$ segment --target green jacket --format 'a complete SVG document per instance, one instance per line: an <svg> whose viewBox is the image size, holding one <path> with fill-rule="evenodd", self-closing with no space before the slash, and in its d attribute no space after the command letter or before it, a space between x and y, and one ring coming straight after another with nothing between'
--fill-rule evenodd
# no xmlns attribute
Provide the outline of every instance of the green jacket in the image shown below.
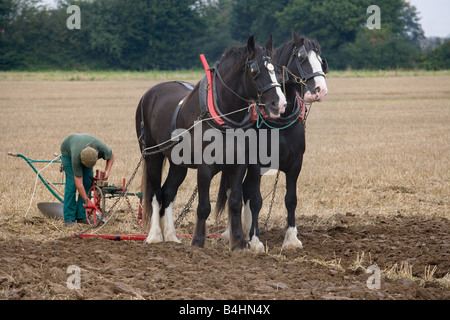
<svg viewBox="0 0 450 320"><path fill-rule="evenodd" d="M81 154L82 149L88 146L94 146L98 151L98 158L101 158L105 160L109 160L112 155L112 150L104 143L100 140L88 134L73 134L66 137L62 143L61 148L61 156L67 157L71 159L74 175L79 178L83 177L82 169Z"/></svg>

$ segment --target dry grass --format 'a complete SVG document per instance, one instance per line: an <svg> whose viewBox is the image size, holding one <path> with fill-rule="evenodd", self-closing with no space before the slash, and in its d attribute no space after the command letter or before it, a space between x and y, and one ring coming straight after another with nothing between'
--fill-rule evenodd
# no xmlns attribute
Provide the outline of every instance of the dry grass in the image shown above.
<svg viewBox="0 0 450 320"><path fill-rule="evenodd" d="M307 149L298 187L299 200L298 215L317 215L317 222L329 220L334 214L350 212L361 216L401 214L410 215L444 216L448 218L450 175L448 160L450 156L450 76L428 77L356 78L331 78L328 82L330 92L327 100L312 107L307 126ZM133 173L140 157L134 126L134 117L137 104L143 93L158 81L144 79L116 81L32 81L3 79L0 83L0 109L2 113L0 120L0 238L17 237L39 239L56 238L68 234L61 221L42 222L43 218L35 205L39 202L56 201L40 182L30 212L24 220L34 185L35 175L23 160L7 156L8 151L18 152L35 159L53 159L53 152L59 152L60 143L70 133L87 132L105 141L115 152L116 160L110 179L112 183L119 184ZM123 233L139 233L126 204L122 204L110 229ZM286 217L284 207L284 175L281 175L274 208L280 208L272 213L269 222L269 226L284 226ZM196 184L192 170L177 196L176 213L182 209ZM56 168L50 168L43 173L51 181L60 181L61 175ZM263 197L272 189L274 177L263 177ZM195 208L184 220L185 231L192 232ZM130 189L136 191L140 190L140 172ZM217 191L217 183L213 183L211 192L213 202ZM267 216L266 203L261 214L263 219ZM132 198L132 205L137 211L137 202ZM214 226L214 218L210 218L209 224ZM104 162L96 167L103 169Z"/></svg>
<svg viewBox="0 0 450 320"><path fill-rule="evenodd" d="M311 195L302 197L302 205L305 213L323 213L390 214L396 213L409 214L443 215L448 216L449 174L448 160L450 153L448 142L450 134L450 102L449 77L437 77L435 78L391 78L349 79L330 82L330 100L320 105L314 106L307 127L307 150L299 191Z"/></svg>

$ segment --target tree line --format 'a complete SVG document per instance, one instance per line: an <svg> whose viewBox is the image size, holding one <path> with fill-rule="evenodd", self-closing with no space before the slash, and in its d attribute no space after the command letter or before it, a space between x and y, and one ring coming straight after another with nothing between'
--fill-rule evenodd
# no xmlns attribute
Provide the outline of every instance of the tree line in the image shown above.
<svg viewBox="0 0 450 320"><path fill-rule="evenodd" d="M372 0L160 0L59 0L56 8L42 7L39 0L0 0L0 70L76 69L81 70L158 70L201 69L199 54L204 53L209 61L218 60L226 47L244 43L250 35L255 35L258 42L265 43L272 33L277 46L291 39L292 30L311 38L315 38L321 43L323 54L332 69L377 69L414 68L443 69L450 68L449 57L449 40L431 52L423 52L419 45L424 36L416 9L404 0L377 0L377 5L380 9L380 29L371 29L366 26L370 13L366 9L372 4ZM71 14L67 9L71 4L79 7L80 29L67 27Z"/></svg>

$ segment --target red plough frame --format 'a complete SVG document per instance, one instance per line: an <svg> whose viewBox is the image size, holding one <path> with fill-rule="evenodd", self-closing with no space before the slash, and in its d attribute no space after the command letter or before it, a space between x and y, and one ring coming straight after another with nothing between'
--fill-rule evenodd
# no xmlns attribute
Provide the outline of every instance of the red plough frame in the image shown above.
<svg viewBox="0 0 450 320"><path fill-rule="evenodd" d="M100 238L119 241L120 240L141 241L145 241L145 239L149 236L145 235L108 235L98 234L100 235L92 234L78 234L74 233L71 237L78 238ZM217 233L215 234L211 234L207 235L207 238L216 238L221 237L221 233ZM180 234L176 236L178 237L187 238L191 238L194 236L190 234Z"/></svg>

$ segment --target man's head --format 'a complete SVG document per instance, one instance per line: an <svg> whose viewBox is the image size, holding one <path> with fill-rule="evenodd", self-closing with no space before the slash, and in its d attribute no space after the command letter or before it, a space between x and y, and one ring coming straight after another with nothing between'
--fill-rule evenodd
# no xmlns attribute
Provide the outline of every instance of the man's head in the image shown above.
<svg viewBox="0 0 450 320"><path fill-rule="evenodd" d="M95 148L91 146L86 146L81 152L81 159L82 163L85 167L90 168L94 167L98 159L98 152Z"/></svg>

